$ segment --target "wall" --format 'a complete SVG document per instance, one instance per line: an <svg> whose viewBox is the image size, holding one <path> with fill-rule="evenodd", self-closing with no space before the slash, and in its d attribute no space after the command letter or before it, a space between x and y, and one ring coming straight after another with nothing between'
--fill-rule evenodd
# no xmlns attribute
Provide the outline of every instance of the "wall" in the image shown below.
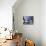
<svg viewBox="0 0 46 46"><path fill-rule="evenodd" d="M42 39L41 38L42 44L42 46L46 46L46 0L42 0L41 3L41 37Z"/></svg>
<svg viewBox="0 0 46 46"><path fill-rule="evenodd" d="M17 1L15 0L0 0L0 27L6 27L10 29L12 29L12 8L13 4Z"/></svg>
<svg viewBox="0 0 46 46"><path fill-rule="evenodd" d="M41 46L41 33L40 35L41 31L41 24L40 20L42 19L40 19L41 13L41 0L23 0L20 4L16 6L16 5L13 6L14 16L15 22L14 22L16 30L18 30L18 32L23 32L23 35L25 38L33 40L35 42L36 46ZM34 16L34 24L32 25L23 25L23 16Z"/></svg>

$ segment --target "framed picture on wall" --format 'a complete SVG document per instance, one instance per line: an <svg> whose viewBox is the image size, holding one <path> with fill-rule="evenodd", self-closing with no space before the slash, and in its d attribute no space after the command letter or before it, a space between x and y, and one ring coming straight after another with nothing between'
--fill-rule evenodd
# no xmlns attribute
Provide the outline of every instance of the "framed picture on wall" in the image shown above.
<svg viewBox="0 0 46 46"><path fill-rule="evenodd" d="M28 24L32 25L34 22L34 16L23 16L23 24Z"/></svg>

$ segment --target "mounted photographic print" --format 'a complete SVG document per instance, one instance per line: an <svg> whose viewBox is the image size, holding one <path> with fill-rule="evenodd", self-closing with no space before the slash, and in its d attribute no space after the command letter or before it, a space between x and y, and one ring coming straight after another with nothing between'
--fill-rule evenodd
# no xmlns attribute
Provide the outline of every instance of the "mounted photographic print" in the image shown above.
<svg viewBox="0 0 46 46"><path fill-rule="evenodd" d="M34 22L34 17L32 16L23 16L23 24L28 24L32 25Z"/></svg>

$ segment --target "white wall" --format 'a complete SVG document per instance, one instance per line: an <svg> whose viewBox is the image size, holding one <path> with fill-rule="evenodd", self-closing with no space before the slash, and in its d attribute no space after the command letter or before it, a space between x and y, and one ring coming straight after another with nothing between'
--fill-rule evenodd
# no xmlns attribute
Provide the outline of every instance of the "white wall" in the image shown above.
<svg viewBox="0 0 46 46"><path fill-rule="evenodd" d="M24 0L22 1L24 2L20 3L21 4L16 7L16 5L14 5L14 14L15 18L18 18L16 19L15 20L15 27L18 31L19 32L23 32L25 38L28 37L26 38L31 39L35 41L36 46L41 46L41 33L40 35L41 31L41 24L40 20L42 19L40 19L41 13L41 0ZM32 25L23 25L23 16L34 16L34 24ZM16 23L17 21L17 25Z"/></svg>
<svg viewBox="0 0 46 46"><path fill-rule="evenodd" d="M10 29L12 28L12 7L16 0L0 0L0 27L6 27Z"/></svg>
<svg viewBox="0 0 46 46"><path fill-rule="evenodd" d="M46 46L46 0L42 0L41 3L41 37L42 39L41 38L42 42L42 46Z"/></svg>
<svg viewBox="0 0 46 46"><path fill-rule="evenodd" d="M21 16L21 18L20 21L18 20L18 24L20 22L21 24L19 24L20 27L22 26L23 27L24 26L23 30L21 27L20 29L22 29L22 31L21 32L23 32L24 33L24 36L29 36L30 37L31 36L31 38L33 38L36 42L38 46L39 46L39 44L41 42L42 45L41 46L46 46L46 0L41 0L41 2L40 2L40 0L30 0L31 2L28 3L25 3L25 2L24 3L22 2L21 5L16 5L17 3L15 4L13 9L15 9L13 10L15 14L16 17L15 18L17 17L18 14L18 18L20 18L19 16ZM28 16L28 15L31 15L34 16L34 25L22 25L22 19L24 19L22 18L23 16ZM40 9L40 3L41 3L41 9ZM18 28L16 27L18 29L19 27ZM28 34L28 35L25 35ZM18 1L18 2L20 2ZM34 3L36 3L34 4ZM19 7L19 6L21 6ZM28 8L30 8L28 9ZM34 11L36 11L34 12ZM40 12L40 11L42 11ZM16 13L16 12L18 12ZM41 13L41 15L40 14ZM17 24L16 25L17 26ZM20 30L19 31L20 32ZM31 35L29 36L29 35ZM40 35L42 35L40 36ZM29 4L29 5L28 5ZM31 6L30 5L31 5ZM15 11L14 11L15 10ZM17 21L17 20L16 21ZM21 21L21 22L20 21ZM40 41L41 40L41 41ZM39 42L38 41L39 41Z"/></svg>

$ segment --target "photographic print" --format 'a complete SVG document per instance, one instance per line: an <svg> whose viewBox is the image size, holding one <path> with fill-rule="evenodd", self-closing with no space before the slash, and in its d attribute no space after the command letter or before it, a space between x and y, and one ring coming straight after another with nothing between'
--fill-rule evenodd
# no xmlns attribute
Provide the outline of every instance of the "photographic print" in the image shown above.
<svg viewBox="0 0 46 46"><path fill-rule="evenodd" d="M32 25L34 22L34 17L32 16L23 16L23 24L28 24Z"/></svg>

